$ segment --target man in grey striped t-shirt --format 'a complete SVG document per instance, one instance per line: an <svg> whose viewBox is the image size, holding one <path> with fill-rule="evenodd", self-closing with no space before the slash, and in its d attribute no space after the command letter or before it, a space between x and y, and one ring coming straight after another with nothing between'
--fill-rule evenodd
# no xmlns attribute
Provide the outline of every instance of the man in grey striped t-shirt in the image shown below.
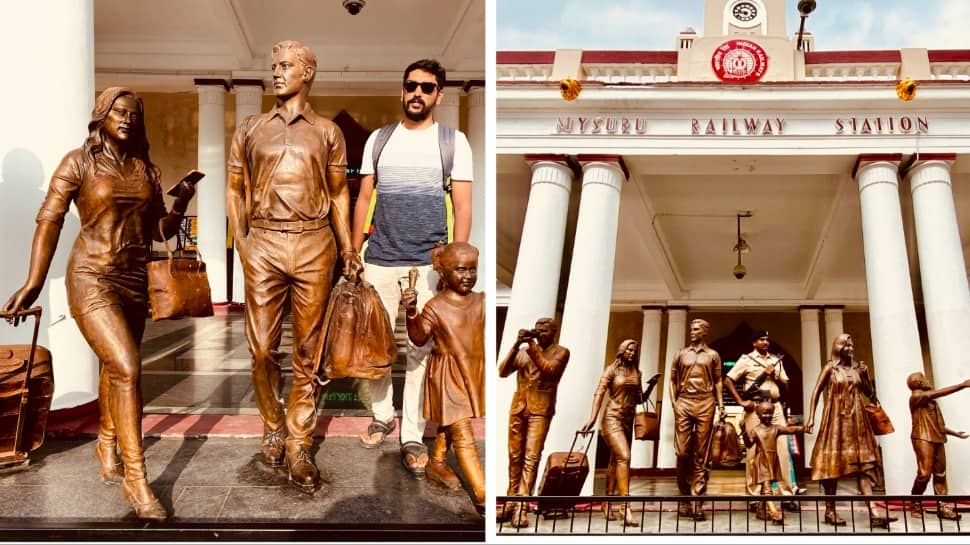
<svg viewBox="0 0 970 545"><path fill-rule="evenodd" d="M431 116L435 106L442 101L446 72L437 61L425 59L410 64L404 72L401 99L405 117L393 130L380 152L376 167L372 158L379 131L372 133L364 148L361 172L363 177L354 213L352 242L359 252L363 246L365 225L376 177L379 182L379 194L373 216L374 231L369 238L363 255L365 279L374 285L393 322L399 308L402 286L406 286L409 270L415 266L419 271L417 287L419 311L434 294L439 277L431 267L431 251L438 242L448 242L442 157L439 147L438 125ZM423 439L425 424L422 407L425 361L432 345L416 348L409 341L400 432L402 461L415 478L424 478L429 458ZM455 130L452 175L452 196L454 215L454 241L467 242L471 226L471 183L473 170L471 149L464 134ZM391 376L370 382L374 419L359 440L364 448L377 448L395 427ZM445 455L436 447L431 454L431 460L443 462ZM448 471L447 466L435 465L437 470Z"/></svg>

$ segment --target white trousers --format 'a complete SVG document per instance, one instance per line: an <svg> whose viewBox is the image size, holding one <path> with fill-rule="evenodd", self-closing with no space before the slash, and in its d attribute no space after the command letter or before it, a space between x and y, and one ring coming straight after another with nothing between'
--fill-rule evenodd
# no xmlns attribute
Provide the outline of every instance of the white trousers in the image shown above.
<svg viewBox="0 0 970 545"><path fill-rule="evenodd" d="M402 444L409 442L422 442L426 423L423 413L423 401L424 381L427 357L431 350L432 340L422 347L415 346L408 340L400 433ZM374 286L394 326L398 315L402 290L408 286L408 276L411 266L399 266L389 267L364 263L364 279ZM394 418L393 393L391 374L370 382L370 388L374 418L382 422L387 422ZM416 286L419 310L435 294L439 276L430 265L418 266L418 278Z"/></svg>

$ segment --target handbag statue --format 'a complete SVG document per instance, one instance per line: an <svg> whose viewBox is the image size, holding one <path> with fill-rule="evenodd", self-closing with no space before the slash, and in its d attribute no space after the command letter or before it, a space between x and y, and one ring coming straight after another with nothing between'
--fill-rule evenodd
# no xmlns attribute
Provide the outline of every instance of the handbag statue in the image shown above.
<svg viewBox="0 0 970 545"><path fill-rule="evenodd" d="M738 467L742 462L742 456L738 432L732 424L726 421L726 415L722 413L721 418L714 425L710 441L710 463L714 468L727 469Z"/></svg>
<svg viewBox="0 0 970 545"><path fill-rule="evenodd" d="M866 415L875 435L886 435L894 432L894 427L888 415L880 404L870 402L865 407Z"/></svg>
<svg viewBox="0 0 970 545"><path fill-rule="evenodd" d="M875 383L869 377L867 372L864 376L869 383L872 393L872 399L864 408L871 427L875 435L886 435L894 432L894 427L888 415L878 401L874 401L876 398Z"/></svg>
<svg viewBox="0 0 970 545"><path fill-rule="evenodd" d="M656 410L656 404L649 398L660 377L659 372L648 381L648 386L646 394L643 401L644 411L635 413L634 420L634 437L638 440L647 440L654 441L659 440L659 416ZM650 409L652 405L653 410Z"/></svg>
<svg viewBox="0 0 970 545"><path fill-rule="evenodd" d="M186 257L183 250L179 250L179 257L175 256L167 239L162 235L167 253L167 259L152 261L147 264L150 309L153 321L186 317L207 317L213 315L211 292L205 265L197 249L197 258ZM158 227L161 233L161 220Z"/></svg>
<svg viewBox="0 0 970 545"><path fill-rule="evenodd" d="M382 304L376 289L369 283L358 277L350 281L342 278L332 290L323 322L324 331L314 360L317 374L321 365L324 373L329 380L349 377L373 380L387 376L398 356L398 352L390 319Z"/></svg>

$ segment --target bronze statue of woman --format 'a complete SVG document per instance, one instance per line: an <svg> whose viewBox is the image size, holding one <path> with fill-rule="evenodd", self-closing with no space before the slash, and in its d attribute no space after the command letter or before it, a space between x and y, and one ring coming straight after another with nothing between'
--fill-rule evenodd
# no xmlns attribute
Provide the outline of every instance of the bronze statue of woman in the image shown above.
<svg viewBox="0 0 970 545"><path fill-rule="evenodd" d="M587 432L593 428L605 395L610 396L601 427L601 433L611 449L611 455L607 473L607 495L629 496L629 476L633 423L636 407L650 393L642 388L639 367L639 342L628 338L620 344L615 359L603 372L594 396L590 417L581 430ZM624 513L624 525L635 526L640 524L634 519L631 508L627 506ZM614 520L615 515L610 505L604 503L603 511L607 520Z"/></svg>
<svg viewBox="0 0 970 545"><path fill-rule="evenodd" d="M834 339L830 359L821 371L807 407L808 418L805 425L806 433L813 432L815 409L821 394L825 393L823 411L816 441L811 459L812 479L821 481L826 495L835 495L839 477L856 476L860 494L871 495L877 476L877 468L881 462L875 435L866 415L864 396L878 403L868 369L864 364L853 359L854 347L851 335L843 333ZM824 521L834 526L846 525L846 521L837 514L834 501L826 501ZM875 515L870 504L869 509L871 527L887 528L896 517L882 517Z"/></svg>
<svg viewBox="0 0 970 545"><path fill-rule="evenodd" d="M121 483L123 496L132 506L138 519L165 519L168 514L148 485L141 432L143 405L140 383L141 371L140 346L148 308L147 267L153 239L160 241L176 234L195 187L183 181L171 212L165 212L159 171L150 160L143 115L143 102L130 88L111 87L103 91L96 100L88 127L89 134L81 147L67 153L53 174L46 197L37 216L27 280L2 307L7 312L25 309L36 300L44 284L57 244L65 215L74 201L82 226L73 246L66 271L69 309L85 339L102 363L99 386L100 424L95 450L104 483Z"/></svg>

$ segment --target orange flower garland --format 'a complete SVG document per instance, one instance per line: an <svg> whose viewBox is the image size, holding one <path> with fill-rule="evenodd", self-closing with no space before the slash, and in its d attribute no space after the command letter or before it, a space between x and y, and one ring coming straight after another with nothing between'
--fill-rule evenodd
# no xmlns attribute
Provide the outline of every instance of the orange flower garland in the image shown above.
<svg viewBox="0 0 970 545"><path fill-rule="evenodd" d="M582 89L582 88L579 82L571 78L567 78L561 79L559 87L563 99L570 101L577 99Z"/></svg>
<svg viewBox="0 0 970 545"><path fill-rule="evenodd" d="M917 88L919 84L907 76L906 78L899 82L896 87L896 91L899 98L905 101L912 101L915 97Z"/></svg>

